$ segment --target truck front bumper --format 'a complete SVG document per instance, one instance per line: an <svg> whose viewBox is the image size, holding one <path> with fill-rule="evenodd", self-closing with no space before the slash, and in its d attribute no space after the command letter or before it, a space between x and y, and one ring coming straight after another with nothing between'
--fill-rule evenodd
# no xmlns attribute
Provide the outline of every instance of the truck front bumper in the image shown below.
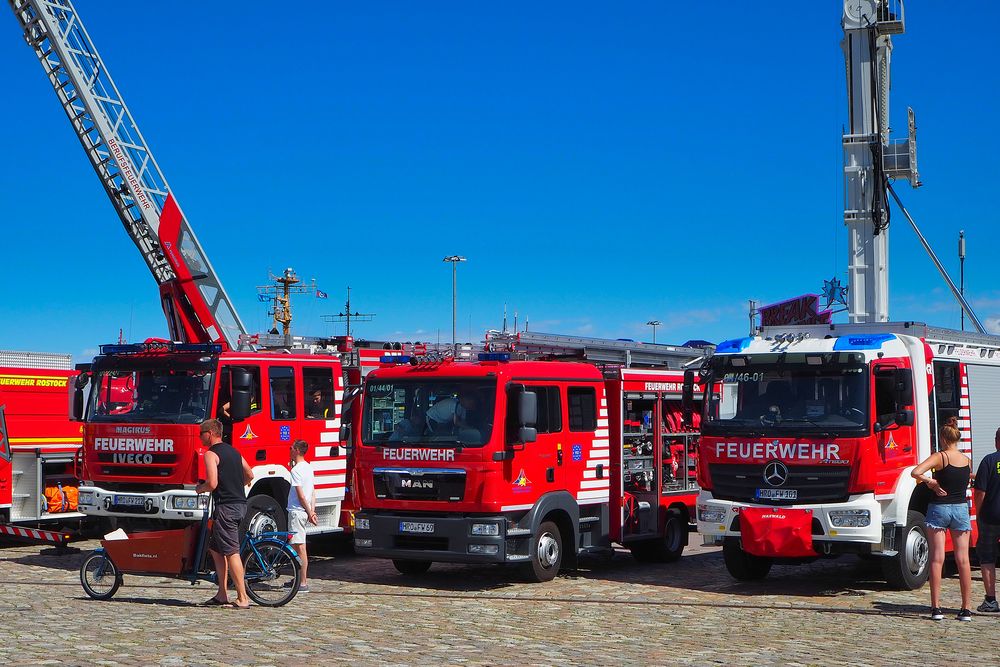
<svg viewBox="0 0 1000 667"><path fill-rule="evenodd" d="M471 515L449 516L370 511L362 511L355 515L355 531L354 546L358 554L387 558L442 562L471 563L503 563L527 561L527 539L531 537L528 530L508 533L506 518L500 515Z"/></svg>
<svg viewBox="0 0 1000 667"><path fill-rule="evenodd" d="M79 486L79 511L90 516L149 518L190 521L202 519L204 508L198 495L192 490L172 489L154 493L142 493L113 491L94 486Z"/></svg>
<svg viewBox="0 0 1000 667"><path fill-rule="evenodd" d="M814 545L822 552L852 552L877 553L883 540L882 508L872 494L861 494L850 497L846 502L826 504L805 504L779 505L784 509L807 509L813 512L812 533ZM739 510L743 507L780 507L761 503L749 503L715 499L710 491L701 490L697 502L697 528L706 545L721 545L727 537L740 537ZM852 521L856 522L867 515L867 525L845 525Z"/></svg>

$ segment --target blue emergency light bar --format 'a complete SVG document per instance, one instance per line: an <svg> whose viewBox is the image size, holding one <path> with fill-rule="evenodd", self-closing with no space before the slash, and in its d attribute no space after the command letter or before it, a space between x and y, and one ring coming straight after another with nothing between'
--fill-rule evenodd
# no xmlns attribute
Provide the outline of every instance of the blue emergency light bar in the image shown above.
<svg viewBox="0 0 1000 667"><path fill-rule="evenodd" d="M138 354L144 353L165 351L170 352L184 352L208 354L221 354L222 346L217 344L159 342L149 342L147 343L121 344L106 344L100 346L100 355L107 355Z"/></svg>
<svg viewBox="0 0 1000 667"><path fill-rule="evenodd" d="M384 364L409 364L411 357L408 355L386 355L380 357L380 362Z"/></svg>
<svg viewBox="0 0 1000 667"><path fill-rule="evenodd" d="M478 354L478 360L481 362L486 361L505 362L510 361L511 356L509 352L487 352Z"/></svg>

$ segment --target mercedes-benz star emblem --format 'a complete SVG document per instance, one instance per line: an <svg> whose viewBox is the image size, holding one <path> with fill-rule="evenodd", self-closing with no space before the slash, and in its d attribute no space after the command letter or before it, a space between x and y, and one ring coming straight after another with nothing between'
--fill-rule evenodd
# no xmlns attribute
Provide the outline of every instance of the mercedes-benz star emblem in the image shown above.
<svg viewBox="0 0 1000 667"><path fill-rule="evenodd" d="M789 471L786 465L779 461L772 461L765 466L763 474L763 479L768 485L776 487L784 485L787 480L789 475Z"/></svg>

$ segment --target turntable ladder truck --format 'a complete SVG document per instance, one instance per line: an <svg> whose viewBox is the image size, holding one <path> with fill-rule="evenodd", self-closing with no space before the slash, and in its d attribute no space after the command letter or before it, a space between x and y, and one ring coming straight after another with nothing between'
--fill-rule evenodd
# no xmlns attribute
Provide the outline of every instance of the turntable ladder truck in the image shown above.
<svg viewBox="0 0 1000 667"><path fill-rule="evenodd" d="M940 426L955 417L962 437L957 448L972 460L973 470L993 447L993 434L1000 420L1000 337L987 333L892 189L891 178L921 185L916 166L915 125L912 110L908 114L908 138L889 141L888 105L891 36L903 33L903 3L899 0L844 0L842 19L850 124L844 136L845 223L849 232L848 323L767 326L751 336L722 342L700 372L704 382L719 388L705 400L699 458L698 529L708 544L722 545L727 570L738 580L762 579L774 563L795 563L853 553L878 561L888 582L899 589L918 589L929 577L929 546L925 520L931 493L909 473L937 449ZM911 321L890 321L888 310L888 195L892 195L977 332L958 331ZM973 515L973 541L978 529Z"/></svg>
<svg viewBox="0 0 1000 667"><path fill-rule="evenodd" d="M168 185L165 178L71 0L8 0L29 47L33 50L97 176L157 284L170 339L127 345L105 345L71 392L73 417L83 422L80 511L107 517L194 520L202 515L193 487L204 476L203 449L198 434L199 421L222 416L233 442L254 469L246 527L254 530L285 526L284 506L290 478L288 467L290 442L302 438L314 445L310 455L317 477L317 532L339 531L346 490L347 451L340 443L341 416L344 409L345 378L339 350L316 343L279 351L258 351L250 340L232 303ZM319 405L308 404L312 392L321 392Z"/></svg>

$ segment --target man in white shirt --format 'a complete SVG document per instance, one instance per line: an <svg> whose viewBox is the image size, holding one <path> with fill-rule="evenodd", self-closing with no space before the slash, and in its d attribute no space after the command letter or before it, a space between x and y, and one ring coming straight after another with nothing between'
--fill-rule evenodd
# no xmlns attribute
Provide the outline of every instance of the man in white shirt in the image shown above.
<svg viewBox="0 0 1000 667"><path fill-rule="evenodd" d="M299 593L309 592L307 581L308 558L306 544L306 522L319 525L315 509L315 494L314 473L312 467L305 459L309 444L303 440L297 440L291 446L291 483L287 503L289 531L293 533L290 542L297 551L301 564Z"/></svg>

